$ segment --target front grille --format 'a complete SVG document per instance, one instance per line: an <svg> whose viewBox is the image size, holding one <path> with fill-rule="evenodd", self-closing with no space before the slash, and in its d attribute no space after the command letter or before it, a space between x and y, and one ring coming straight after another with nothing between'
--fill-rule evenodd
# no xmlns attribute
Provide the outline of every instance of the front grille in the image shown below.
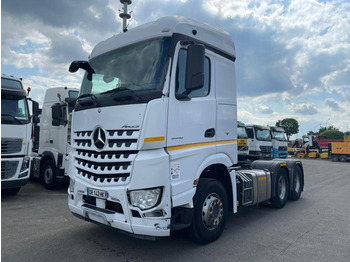
<svg viewBox="0 0 350 262"><path fill-rule="evenodd" d="M102 150L97 150L93 140L93 131L82 131L73 133L73 145L77 150L74 152L75 166L79 177L93 184L99 185L104 184L108 185L123 184L127 183L132 171L133 163L138 151L136 151L139 134L139 130L107 130L105 133L105 144Z"/></svg>
<svg viewBox="0 0 350 262"><path fill-rule="evenodd" d="M123 214L124 214L123 209L121 204L117 202L106 200L105 201L105 205L106 203L105 209L108 210ZM95 206L96 206L96 198L91 196L84 195L83 198L84 202L90 205Z"/></svg>
<svg viewBox="0 0 350 262"><path fill-rule="evenodd" d="M262 153L270 153L272 150L272 146L260 146L260 149Z"/></svg>
<svg viewBox="0 0 350 262"><path fill-rule="evenodd" d="M287 151L287 147L285 146L279 146L278 150L281 151Z"/></svg>
<svg viewBox="0 0 350 262"><path fill-rule="evenodd" d="M4 138L2 139L1 140L1 150L2 154L9 154L21 152L22 146L22 141L24 140L20 139L8 138Z"/></svg>
<svg viewBox="0 0 350 262"><path fill-rule="evenodd" d="M1 161L1 179L8 179L13 177L16 173L19 162L20 161Z"/></svg>

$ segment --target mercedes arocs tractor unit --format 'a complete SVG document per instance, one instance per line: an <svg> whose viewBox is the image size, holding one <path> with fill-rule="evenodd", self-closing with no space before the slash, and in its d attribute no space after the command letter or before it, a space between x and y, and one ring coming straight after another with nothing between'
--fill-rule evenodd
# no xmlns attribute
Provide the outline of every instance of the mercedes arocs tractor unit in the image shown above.
<svg viewBox="0 0 350 262"><path fill-rule="evenodd" d="M38 103L32 100L32 110L33 116L30 115L28 104L27 92L24 90L21 79L9 76L2 75L1 78L1 190L6 194L17 194L22 186L23 186L29 181L30 173L30 168L32 149L32 134L33 136L32 122L38 123Z"/></svg>
<svg viewBox="0 0 350 262"><path fill-rule="evenodd" d="M68 104L67 101L77 98L79 90L74 88L60 87L54 87L46 90L42 109L39 140L38 156L34 158L34 162L32 176L40 179L47 189L55 189L60 183L65 181L68 182L69 178L67 174L67 162L66 158L71 150L70 139L71 129L71 113L73 109L73 105ZM59 125L52 119L52 111L59 107L60 112L66 116L66 121Z"/></svg>
<svg viewBox="0 0 350 262"><path fill-rule="evenodd" d="M273 158L287 158L288 154L288 144L284 129L280 127L278 127L270 126L270 128L272 143L273 148L272 150Z"/></svg>
<svg viewBox="0 0 350 262"><path fill-rule="evenodd" d="M237 206L247 206L269 201L274 207L283 208L288 198L298 200L303 189L303 170L301 162L280 160L252 162L252 170L236 170L237 154L237 112L235 76L235 63L236 57L234 43L226 32L206 24L182 17L165 17L119 34L98 44L93 50L88 61L73 61L69 69L71 73L83 68L85 72L78 98L73 111L71 144L72 150L69 155L69 168L70 184L68 190L68 205L72 213L79 218L129 233L137 237L151 238L169 236L172 231L188 228L189 235L193 240L203 244L214 241L221 235L229 212L237 213ZM55 120L62 123L62 115L55 114Z"/></svg>
<svg viewBox="0 0 350 262"><path fill-rule="evenodd" d="M270 131L268 126L254 125L246 125L246 130L248 135L249 147L249 158L253 160L262 159L272 159L272 141Z"/></svg>

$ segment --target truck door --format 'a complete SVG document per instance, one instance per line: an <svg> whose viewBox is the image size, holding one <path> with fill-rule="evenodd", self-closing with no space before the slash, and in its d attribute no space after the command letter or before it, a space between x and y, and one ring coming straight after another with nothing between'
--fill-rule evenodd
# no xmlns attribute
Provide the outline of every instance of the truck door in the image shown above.
<svg viewBox="0 0 350 262"><path fill-rule="evenodd" d="M174 59L173 74L175 74L173 81L174 90L170 91L169 100L169 105L168 140L167 142L168 146L191 145L201 143L215 142L215 126L216 110L215 93L210 84L211 76L210 78L211 68L210 59L206 55L205 62L205 80L204 87L198 90L192 91L187 98L183 95L185 92L185 78L187 49L181 47L178 51L178 56Z"/></svg>

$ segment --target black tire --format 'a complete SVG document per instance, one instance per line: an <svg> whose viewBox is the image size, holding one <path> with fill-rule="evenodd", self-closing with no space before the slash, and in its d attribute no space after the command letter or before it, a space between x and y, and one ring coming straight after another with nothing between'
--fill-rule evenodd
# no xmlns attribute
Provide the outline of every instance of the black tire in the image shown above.
<svg viewBox="0 0 350 262"><path fill-rule="evenodd" d="M194 213L192 223L189 229L189 235L192 240L200 244L208 244L218 239L223 231L227 216L228 203L225 189L219 181L213 179L201 178L194 199Z"/></svg>
<svg viewBox="0 0 350 262"><path fill-rule="evenodd" d="M57 177L56 179L57 173L57 169L53 160L49 159L44 163L42 172L41 176L41 180L45 188L51 190L56 189L58 183L57 182Z"/></svg>
<svg viewBox="0 0 350 262"><path fill-rule="evenodd" d="M294 169L293 178L292 182L291 180L292 185L292 189L289 193L289 199L295 201L299 199L301 195L302 189L302 171L299 165L296 165Z"/></svg>
<svg viewBox="0 0 350 262"><path fill-rule="evenodd" d="M339 157L339 161L342 162L346 162L347 160L346 156L342 155L340 156Z"/></svg>
<svg viewBox="0 0 350 262"><path fill-rule="evenodd" d="M11 188L3 189L2 192L4 195L15 195L20 191L21 187L14 187L16 188Z"/></svg>
<svg viewBox="0 0 350 262"><path fill-rule="evenodd" d="M332 162L337 162L338 160L338 156L336 155L332 155Z"/></svg>
<svg viewBox="0 0 350 262"><path fill-rule="evenodd" d="M286 170L284 169L280 169L278 173L276 178L275 189L276 194L274 195L276 196L271 199L272 206L279 209L284 207L287 201L288 197L289 190L288 175Z"/></svg>

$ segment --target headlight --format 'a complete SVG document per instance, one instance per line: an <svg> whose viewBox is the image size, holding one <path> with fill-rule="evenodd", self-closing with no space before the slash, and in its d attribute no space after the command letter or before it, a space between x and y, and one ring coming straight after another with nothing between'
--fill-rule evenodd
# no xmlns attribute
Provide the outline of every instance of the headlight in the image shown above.
<svg viewBox="0 0 350 262"><path fill-rule="evenodd" d="M152 189L136 190L128 192L130 204L135 207L137 207L143 210L149 209L159 204L161 197L162 192L162 188L154 188Z"/></svg>
<svg viewBox="0 0 350 262"><path fill-rule="evenodd" d="M23 160L22 165L20 171L21 172L22 172L29 168L30 157L24 157Z"/></svg>

